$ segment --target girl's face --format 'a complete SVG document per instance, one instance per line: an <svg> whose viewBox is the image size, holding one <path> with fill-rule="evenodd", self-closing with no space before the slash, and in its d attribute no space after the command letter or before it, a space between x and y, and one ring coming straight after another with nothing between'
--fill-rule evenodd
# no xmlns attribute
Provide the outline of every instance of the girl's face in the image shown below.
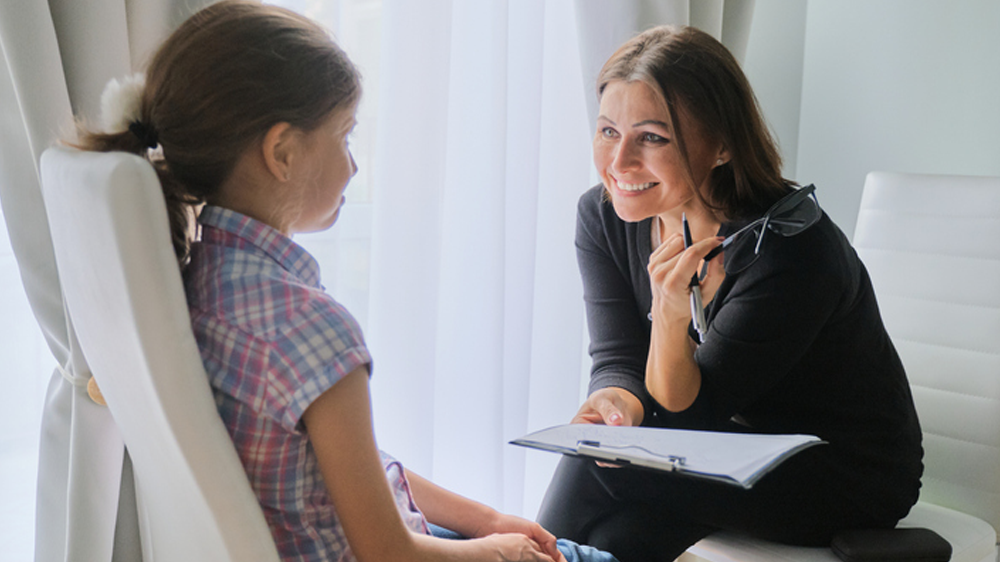
<svg viewBox="0 0 1000 562"><path fill-rule="evenodd" d="M304 135L303 146L298 165L293 172L299 191L296 197L298 210L297 217L288 228L290 232L314 232L324 230L333 225L345 200L343 193L349 181L358 170L349 148L348 137L355 124L356 103L349 107L335 111L320 127Z"/></svg>
<svg viewBox="0 0 1000 562"><path fill-rule="evenodd" d="M711 141L683 111L679 111L693 174L688 173L681 154L671 135L668 116L661 97L643 81L614 81L607 85L602 96L593 147L594 163L618 215L623 221L636 222L657 215L679 215L683 212L701 211L702 206L694 191L705 184L718 159L725 156L720 144Z"/></svg>

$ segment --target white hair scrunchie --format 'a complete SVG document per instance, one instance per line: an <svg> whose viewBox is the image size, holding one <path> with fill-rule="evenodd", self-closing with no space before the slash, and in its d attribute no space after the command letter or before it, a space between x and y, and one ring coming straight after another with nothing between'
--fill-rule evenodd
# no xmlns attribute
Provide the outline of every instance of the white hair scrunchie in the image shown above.
<svg viewBox="0 0 1000 562"><path fill-rule="evenodd" d="M145 86L145 77L143 73L136 73L120 80L112 78L105 87L101 96L101 125L105 133L120 133L128 130L131 124L139 120L140 116L142 92Z"/></svg>

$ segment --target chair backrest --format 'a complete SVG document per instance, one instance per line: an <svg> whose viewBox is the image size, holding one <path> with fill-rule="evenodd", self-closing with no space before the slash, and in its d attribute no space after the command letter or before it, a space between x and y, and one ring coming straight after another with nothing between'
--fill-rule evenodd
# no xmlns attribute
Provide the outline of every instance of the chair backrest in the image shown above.
<svg viewBox="0 0 1000 562"><path fill-rule="evenodd" d="M192 331L180 275L170 242L166 209L157 176L148 161L126 153L91 153L62 148L47 149L41 160L43 191L64 295L84 354L101 389L133 461L144 560L148 562L245 561L277 562L277 551L234 446L219 417Z"/></svg>
<svg viewBox="0 0 1000 562"><path fill-rule="evenodd" d="M1000 178L920 175L874 172L867 177L854 238L855 245L873 280L884 321L906 368L923 429L925 462L921 500L978 516L1000 531Z"/></svg>

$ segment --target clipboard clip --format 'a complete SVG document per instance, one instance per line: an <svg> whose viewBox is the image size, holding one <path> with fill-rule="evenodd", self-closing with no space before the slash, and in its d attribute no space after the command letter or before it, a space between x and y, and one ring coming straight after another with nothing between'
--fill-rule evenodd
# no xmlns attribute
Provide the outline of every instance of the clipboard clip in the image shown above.
<svg viewBox="0 0 1000 562"><path fill-rule="evenodd" d="M589 440L577 440L577 451L581 453L591 452L592 453L623 448L614 446L602 446L599 441ZM686 457L677 455L657 455L653 454L665 460L662 462L670 467L669 471L680 471L686 464ZM612 458L603 454L597 456L608 459L609 461L627 464L633 464L630 460L621 458L616 455ZM641 450L649 451L639 446Z"/></svg>

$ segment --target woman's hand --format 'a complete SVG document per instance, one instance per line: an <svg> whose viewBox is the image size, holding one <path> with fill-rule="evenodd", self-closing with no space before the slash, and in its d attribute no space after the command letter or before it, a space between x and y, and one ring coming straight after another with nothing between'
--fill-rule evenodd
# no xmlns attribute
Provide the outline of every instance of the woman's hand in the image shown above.
<svg viewBox="0 0 1000 562"><path fill-rule="evenodd" d="M680 412L691 406L699 394L701 386L701 372L694 358L695 343L689 335L688 326L691 320L690 282L698 270L704 256L722 241L718 238L704 239L685 249L682 235L674 234L666 239L651 255L648 267L652 292L652 325L645 380L648 392L658 403L671 412ZM721 262L713 259L708 265L706 275L700 282L704 302L709 302L715 295L725 275Z"/></svg>
<svg viewBox="0 0 1000 562"><path fill-rule="evenodd" d="M644 409L638 398L630 392L622 388L616 387L607 387L593 392L582 405L570 423L579 423L600 424L612 426L637 426L642 422L644 415ZM597 461L598 466L609 468L617 468L621 465Z"/></svg>
<svg viewBox="0 0 1000 562"><path fill-rule="evenodd" d="M579 423L600 424L614 426L636 426L640 424L644 416L644 410L642 404L637 397L627 390L617 387L607 387L593 392L581 406L571 423Z"/></svg>
<svg viewBox="0 0 1000 562"><path fill-rule="evenodd" d="M679 323L686 327L691 318L690 297L690 281L699 271L704 256L722 242L717 236L699 241L685 250L683 238L680 234L676 233L666 238L651 254L647 268L649 273L653 300L652 314L654 323ZM714 259L708 263L706 275L700 282L703 303L707 305L714 297L725 275L721 259Z"/></svg>

